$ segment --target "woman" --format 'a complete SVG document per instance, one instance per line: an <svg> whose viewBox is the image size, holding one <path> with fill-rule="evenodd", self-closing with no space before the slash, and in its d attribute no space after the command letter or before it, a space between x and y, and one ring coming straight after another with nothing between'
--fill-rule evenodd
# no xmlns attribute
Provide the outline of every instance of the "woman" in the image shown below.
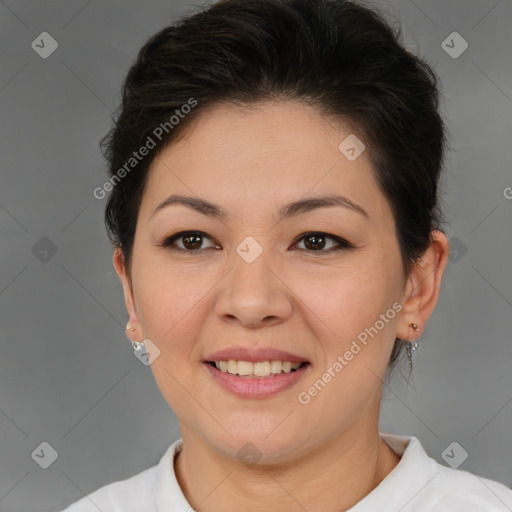
<svg viewBox="0 0 512 512"><path fill-rule="evenodd" d="M157 465L127 480L111 483L65 509L69 512L90 510L117 511L314 511L504 511L512 508L512 491L499 483L440 465L426 454L417 438L378 433L379 411L384 381L396 364L411 364L415 345L436 305L449 250L439 206L438 185L445 147L445 128L438 111L437 79L428 65L402 47L397 35L377 13L351 2L322 0L223 0L159 32L146 43L126 78L120 115L105 142L110 168L106 224L115 248L113 262L122 283L128 316L127 335L151 368L161 392L178 417L182 438L172 444Z"/></svg>

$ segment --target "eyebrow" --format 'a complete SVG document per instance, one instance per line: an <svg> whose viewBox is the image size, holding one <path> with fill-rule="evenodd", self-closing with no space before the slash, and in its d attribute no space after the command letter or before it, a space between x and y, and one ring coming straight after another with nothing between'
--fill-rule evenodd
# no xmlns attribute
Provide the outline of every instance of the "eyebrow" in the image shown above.
<svg viewBox="0 0 512 512"><path fill-rule="evenodd" d="M368 213L360 206L344 196L338 195L330 195L322 197L303 199L286 204L279 211L279 221L321 208L330 207L343 207L358 213L369 219ZM179 204L187 207L204 215L215 218L224 219L230 217L223 208L208 201L202 198L172 194L159 204L155 209L152 215L153 216L159 211L171 205Z"/></svg>

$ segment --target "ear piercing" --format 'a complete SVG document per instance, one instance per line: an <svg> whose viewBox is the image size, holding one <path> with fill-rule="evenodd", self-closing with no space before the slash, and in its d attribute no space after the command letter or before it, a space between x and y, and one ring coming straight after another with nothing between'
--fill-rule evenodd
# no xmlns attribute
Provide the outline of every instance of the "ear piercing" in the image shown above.
<svg viewBox="0 0 512 512"><path fill-rule="evenodd" d="M137 342L139 341L130 340L132 345L132 348L136 350L141 350L142 346L144 345L144 342ZM129 327L127 326L125 330L125 331L129 331L132 332L136 329L132 326L133 327Z"/></svg>
<svg viewBox="0 0 512 512"><path fill-rule="evenodd" d="M412 342L408 341L407 340L406 347L406 351L409 362L410 367L412 368L412 351L415 351L418 347L419 346L416 340ZM420 332L420 329L416 323L410 323L411 327L416 331L414 332Z"/></svg>

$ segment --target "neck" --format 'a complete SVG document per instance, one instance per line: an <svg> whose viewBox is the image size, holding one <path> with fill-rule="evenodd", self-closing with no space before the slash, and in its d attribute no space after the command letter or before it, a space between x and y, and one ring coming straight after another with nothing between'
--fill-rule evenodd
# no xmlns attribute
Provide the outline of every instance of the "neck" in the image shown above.
<svg viewBox="0 0 512 512"><path fill-rule="evenodd" d="M255 464L248 467L239 460L224 455L189 430L182 428L183 450L175 459L175 470L178 483L191 506L199 512L233 512L242 509L254 512L273 510L294 511L301 509L334 512L350 509L376 487L392 470L398 463L400 459L379 436L378 426L365 432L355 428L291 460L274 464Z"/></svg>

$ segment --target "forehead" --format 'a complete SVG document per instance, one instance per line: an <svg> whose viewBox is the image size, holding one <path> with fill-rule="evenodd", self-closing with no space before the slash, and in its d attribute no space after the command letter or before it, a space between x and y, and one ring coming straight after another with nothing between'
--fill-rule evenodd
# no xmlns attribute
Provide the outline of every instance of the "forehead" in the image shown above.
<svg viewBox="0 0 512 512"><path fill-rule="evenodd" d="M221 105L199 115L178 140L162 150L152 163L140 213L146 214L171 193L194 195L211 199L212 203L232 205L238 210L253 203L272 207L295 199L338 193L345 195L364 208L372 219L386 219L390 212L376 181L367 150L351 162L339 148L340 143L355 135L347 124L326 119L310 106L294 103L267 103L248 107Z"/></svg>

